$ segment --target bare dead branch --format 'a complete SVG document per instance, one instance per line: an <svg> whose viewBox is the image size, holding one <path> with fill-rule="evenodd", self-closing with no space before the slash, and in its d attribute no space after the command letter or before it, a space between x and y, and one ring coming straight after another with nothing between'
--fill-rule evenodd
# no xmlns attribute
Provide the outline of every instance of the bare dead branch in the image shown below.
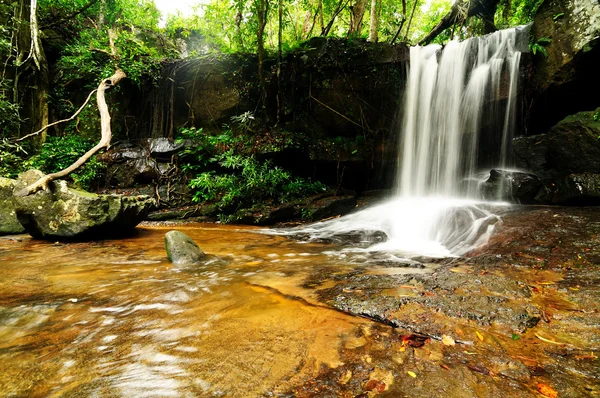
<svg viewBox="0 0 600 398"><path fill-rule="evenodd" d="M51 127L61 123L68 122L74 120L85 107L89 102L93 94L99 90L95 88L88 96L84 103L81 106L73 115L66 119L56 121L47 125L43 127L39 130L33 133L31 133L15 140L14 142L19 142L31 137L35 136L41 133Z"/></svg>
<svg viewBox="0 0 600 398"><path fill-rule="evenodd" d="M111 77L102 81L97 90L97 103L101 120L101 138L98 144L81 156L78 160L68 167L58 172L46 175L30 185L15 193L18 196L26 196L36 192L41 189L46 189L49 182L59 178L64 177L71 173L86 162L92 156L101 149L109 147L112 138L112 134L110 126L110 122L111 118L105 97L105 91L110 88L118 84L126 75L121 69L117 69Z"/></svg>

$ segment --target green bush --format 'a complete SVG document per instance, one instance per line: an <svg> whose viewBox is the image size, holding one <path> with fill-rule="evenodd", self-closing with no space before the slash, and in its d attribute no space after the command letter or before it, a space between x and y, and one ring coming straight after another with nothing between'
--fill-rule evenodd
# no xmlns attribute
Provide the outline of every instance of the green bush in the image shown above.
<svg viewBox="0 0 600 398"><path fill-rule="evenodd" d="M184 162L182 168L197 175L188 183L194 193L193 201L198 202L210 201L215 203L220 212L219 219L226 222L233 220L229 215L240 209L266 203L280 203L322 191L327 188L324 184L293 176L287 171L274 165L270 160L260 161L251 152L252 144L234 136L231 130L225 130L221 134L212 136L195 129L181 130L180 135L194 142L181 155Z"/></svg>
<svg viewBox="0 0 600 398"><path fill-rule="evenodd" d="M24 161L28 155L27 151L19 144L12 141L6 138L2 138L0 141L0 176L10 178L14 178L24 170Z"/></svg>
<svg viewBox="0 0 600 398"><path fill-rule="evenodd" d="M42 146L40 152L24 162L25 169L35 168L40 170L47 174L62 170L74 163L77 159L94 146L96 142L78 135L68 135L59 137L48 137L47 141ZM94 155L88 161L69 176L77 187L84 189L90 189L94 182L98 180L105 168L104 164L98 161Z"/></svg>

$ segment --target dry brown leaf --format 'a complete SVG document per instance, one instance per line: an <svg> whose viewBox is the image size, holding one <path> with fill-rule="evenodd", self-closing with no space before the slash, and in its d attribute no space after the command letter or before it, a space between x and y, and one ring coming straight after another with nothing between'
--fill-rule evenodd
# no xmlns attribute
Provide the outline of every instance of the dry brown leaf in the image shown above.
<svg viewBox="0 0 600 398"><path fill-rule="evenodd" d="M546 397L551 398L558 398L558 394L556 390L547 385L542 383L538 383L537 385L537 389L540 393Z"/></svg>

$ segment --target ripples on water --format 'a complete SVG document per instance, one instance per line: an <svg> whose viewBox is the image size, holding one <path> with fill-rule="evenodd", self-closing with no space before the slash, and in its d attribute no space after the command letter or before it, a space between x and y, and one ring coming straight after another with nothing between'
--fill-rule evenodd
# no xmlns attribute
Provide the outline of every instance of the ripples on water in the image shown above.
<svg viewBox="0 0 600 398"><path fill-rule="evenodd" d="M323 255L324 246L310 243L299 244L280 237L271 237L229 227L200 226L179 228L193 237L204 250L213 256L212 261L202 267L176 268L167 262L162 239L168 228L141 228L139 235L131 239L90 243L46 243L23 237L21 241L6 238L0 240L0 392L8 396L205 396L255 396L271 391L282 391L316 372L322 364L334 366L339 363L337 346L366 322L329 309L317 302L312 292L300 286L309 274L320 267L345 268L335 257Z"/></svg>

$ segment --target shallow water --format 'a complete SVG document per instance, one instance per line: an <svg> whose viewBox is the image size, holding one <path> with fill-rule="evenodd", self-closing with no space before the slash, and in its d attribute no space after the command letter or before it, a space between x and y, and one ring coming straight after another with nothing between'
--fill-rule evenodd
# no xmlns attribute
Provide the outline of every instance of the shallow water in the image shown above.
<svg viewBox="0 0 600 398"><path fill-rule="evenodd" d="M136 236L128 239L87 243L46 243L23 236L17 240L6 238L0 239L0 389L3 396L201 396L205 395L254 396L285 390L316 373L322 365L335 368L340 362L337 348L359 328L372 323L328 308L313 298L311 291L300 286L308 271L336 260L322 254L323 245L295 243L282 238L252 233L251 229L210 225L176 227L189 235L213 258L209 265L180 269L167 262L163 246L163 234L174 227L157 226L140 228ZM336 264L341 273L344 265Z"/></svg>
<svg viewBox="0 0 600 398"><path fill-rule="evenodd" d="M197 224L174 225L145 224L133 238L87 243L47 243L24 236L0 238L0 396L17 397L328 397L512 397L540 397L540 388L550 388L562 397L600 396L599 350L600 298L600 209L522 208L505 215L489 244L466 258L402 258L402 254L364 250L363 243L351 240L344 245L300 242L261 233L256 228ZM177 268L167 262L163 246L164 233L174 228L189 234L211 257L204 266ZM413 332L426 343L412 345ZM522 320L537 318L537 324L523 325Z"/></svg>

